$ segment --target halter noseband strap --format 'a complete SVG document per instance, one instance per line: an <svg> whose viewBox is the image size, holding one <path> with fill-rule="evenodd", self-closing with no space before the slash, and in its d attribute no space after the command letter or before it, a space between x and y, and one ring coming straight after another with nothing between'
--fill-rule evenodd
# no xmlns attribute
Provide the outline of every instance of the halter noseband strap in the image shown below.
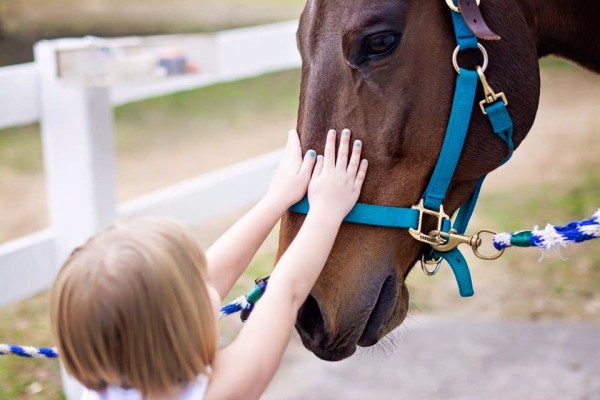
<svg viewBox="0 0 600 400"><path fill-rule="evenodd" d="M447 232L454 231L461 234L465 231L476 204L485 176L480 178L474 191L466 203L461 206L454 224L444 212L442 204L460 158L475 104L475 94L478 84L478 80L482 82L485 98L480 104L482 110L487 116L495 133L506 142L512 155L514 148L512 137L513 125L506 107L507 102L503 93L496 94L488 85L484 73L485 68L470 70L457 67L458 73L451 113L443 144L431 179L419 204L410 208L405 208L358 203L343 221L376 226L407 229L416 240L433 245L426 258L439 265L442 258L450 264L456 279L461 297L468 297L474 294L470 272L465 259L457 247L444 251L434 249L445 242L441 237L421 232L423 216L428 215L436 217L438 221L437 232ZM453 10L451 14L456 38L458 44L456 54L462 50L479 48L485 57L484 68L487 64L487 55L484 49L466 24L461 13ZM310 210L307 197L293 206L290 211L305 214Z"/></svg>

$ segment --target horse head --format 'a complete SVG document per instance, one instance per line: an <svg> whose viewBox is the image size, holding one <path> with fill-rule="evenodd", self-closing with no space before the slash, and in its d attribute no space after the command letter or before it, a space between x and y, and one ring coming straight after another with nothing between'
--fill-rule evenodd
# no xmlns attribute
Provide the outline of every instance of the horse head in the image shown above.
<svg viewBox="0 0 600 400"><path fill-rule="evenodd" d="M364 141L364 156L371 163L359 202L408 208L418 203L432 173L442 145L450 112L456 74L451 61L452 52L456 46L449 8L443 0L308 0L301 17L297 38L302 60L302 74L298 126L303 148L322 152L327 129L351 128L354 137ZM339 360L354 354L357 346L372 346L403 322L407 314L409 294L404 280L427 247L412 238L406 230L344 223L323 272L299 313L296 327L305 346L322 359ZM532 29L532 14L525 0L484 1L481 5L481 11L490 27L503 38L498 41L482 42L489 53L488 82L507 95L514 124L514 141L518 146L532 126L537 109L540 89L537 40ZM494 134L487 120L476 105L462 154L444 204L446 211L452 213L470 196L479 178L498 167L509 153L506 144ZM303 221L304 215L289 213L281 221L279 256L288 247ZM458 62L471 70L481 63L481 54L475 50L461 52ZM485 97L479 88L476 94L477 101Z"/></svg>

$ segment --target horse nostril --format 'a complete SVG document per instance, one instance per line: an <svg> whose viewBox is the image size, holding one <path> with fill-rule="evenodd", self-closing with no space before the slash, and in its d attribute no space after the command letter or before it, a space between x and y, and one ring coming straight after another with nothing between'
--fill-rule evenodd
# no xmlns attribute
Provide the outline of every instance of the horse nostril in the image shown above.
<svg viewBox="0 0 600 400"><path fill-rule="evenodd" d="M381 287L377 301L370 315L363 332L358 342L359 346L368 347L374 345L379 341L382 328L392 311L396 296L397 288L397 281L395 275L391 275L386 278Z"/></svg>
<svg viewBox="0 0 600 400"><path fill-rule="evenodd" d="M322 314L317 301L312 295L309 295L307 299L299 310L298 314L297 325L304 333L313 338L317 335L322 335L324 332L324 322Z"/></svg>

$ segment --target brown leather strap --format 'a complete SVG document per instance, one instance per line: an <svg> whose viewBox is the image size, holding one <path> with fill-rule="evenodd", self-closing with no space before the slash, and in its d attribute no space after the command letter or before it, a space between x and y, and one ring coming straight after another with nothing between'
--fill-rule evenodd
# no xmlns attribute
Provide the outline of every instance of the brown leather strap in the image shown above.
<svg viewBox="0 0 600 400"><path fill-rule="evenodd" d="M483 18L478 6L476 0L458 0L459 9L467 25L476 37L483 40L499 40L502 38L490 29Z"/></svg>

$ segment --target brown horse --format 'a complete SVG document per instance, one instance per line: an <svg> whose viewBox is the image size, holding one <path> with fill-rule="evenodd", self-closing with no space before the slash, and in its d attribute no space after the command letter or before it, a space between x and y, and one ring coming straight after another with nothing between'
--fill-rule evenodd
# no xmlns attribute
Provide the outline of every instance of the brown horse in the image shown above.
<svg viewBox="0 0 600 400"><path fill-rule="evenodd" d="M351 128L354 135L365 142L364 156L370 161L370 169L359 202L410 208L419 201L434 167L442 144L450 111L455 79L450 57L456 45L449 10L444 0L308 0L300 21L298 43L303 62L298 127L303 147L322 151L325 132L330 128ZM426 247L403 230L344 223L323 272L297 317L297 329L305 346L324 360L340 360L353 354L357 346L371 346L402 323L407 313L409 294L404 280ZM600 71L600 2L567 0L482 0L480 10L491 29L503 38L499 41L482 41L489 54L490 64L486 74L491 85L507 95L515 129L514 138L517 145L525 138L533 123L537 111L540 86L538 58L550 54L563 56L595 71ZM505 143L494 135L487 120L476 106L462 155L444 204L447 211L454 212L470 195L479 177L497 168L508 153ZM303 221L303 215L288 213L282 221L279 255L287 248ZM480 53L473 52L460 58L461 65L472 66L479 64ZM482 91L478 89L477 98L483 99Z"/></svg>

